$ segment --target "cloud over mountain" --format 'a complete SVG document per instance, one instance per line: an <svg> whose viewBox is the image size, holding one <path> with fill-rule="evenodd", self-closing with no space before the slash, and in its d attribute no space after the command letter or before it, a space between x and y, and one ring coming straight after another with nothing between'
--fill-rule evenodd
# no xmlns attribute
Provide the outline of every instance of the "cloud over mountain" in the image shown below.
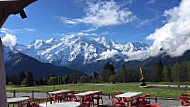
<svg viewBox="0 0 190 107"><path fill-rule="evenodd" d="M11 46L11 47L15 45L16 45L17 41L17 37L14 35L7 33L6 34L2 39L3 45L7 46Z"/></svg>
<svg viewBox="0 0 190 107"><path fill-rule="evenodd" d="M173 8L165 11L164 14L168 19L166 24L160 28L156 29L155 32L146 37L147 40L152 40L154 41L148 52L149 55L150 53L150 56L154 56L158 55L163 52L173 57L183 55L183 54L185 51L190 49L190 9L190 0L182 0L182 1L179 5L179 6Z"/></svg>

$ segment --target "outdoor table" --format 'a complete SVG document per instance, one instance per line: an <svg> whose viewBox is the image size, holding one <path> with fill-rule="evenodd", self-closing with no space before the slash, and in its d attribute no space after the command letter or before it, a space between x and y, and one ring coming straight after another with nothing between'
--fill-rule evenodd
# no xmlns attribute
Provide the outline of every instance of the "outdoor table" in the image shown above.
<svg viewBox="0 0 190 107"><path fill-rule="evenodd" d="M115 97L119 98L123 98L121 99L124 100L124 98L130 98L140 96L138 95L142 94L142 92L129 92L121 94L115 96Z"/></svg>
<svg viewBox="0 0 190 107"><path fill-rule="evenodd" d="M121 94L115 96L115 97L120 98L130 98L135 97L143 93L141 92L129 92Z"/></svg>
<svg viewBox="0 0 190 107"><path fill-rule="evenodd" d="M87 92L83 92L75 94L75 96L88 96L86 95L96 94L100 92L101 91L85 91Z"/></svg>
<svg viewBox="0 0 190 107"><path fill-rule="evenodd" d="M58 94L67 93L74 92L70 90L60 90L58 91L53 91L48 93L50 94L54 94L54 95Z"/></svg>
<svg viewBox="0 0 190 107"><path fill-rule="evenodd" d="M18 104L19 107L22 106L22 102L30 99L28 98L30 97L17 97L15 98L8 98L7 101L8 104Z"/></svg>
<svg viewBox="0 0 190 107"><path fill-rule="evenodd" d="M80 103L78 102L64 102L62 103L56 103L49 105L45 106L48 107L75 107L80 106Z"/></svg>
<svg viewBox="0 0 190 107"><path fill-rule="evenodd" d="M75 96L78 96L82 98L81 104L82 103L83 103L84 96L85 97L89 95L99 94L97 95L99 96L100 91L85 91L87 92L83 92L75 94ZM99 101L97 101L97 105L99 106Z"/></svg>
<svg viewBox="0 0 190 107"><path fill-rule="evenodd" d="M55 95L55 101L57 99L59 94L63 94L63 93L67 94L68 93L72 93L74 91L68 90L61 90L57 91L53 91L48 93L52 96Z"/></svg>

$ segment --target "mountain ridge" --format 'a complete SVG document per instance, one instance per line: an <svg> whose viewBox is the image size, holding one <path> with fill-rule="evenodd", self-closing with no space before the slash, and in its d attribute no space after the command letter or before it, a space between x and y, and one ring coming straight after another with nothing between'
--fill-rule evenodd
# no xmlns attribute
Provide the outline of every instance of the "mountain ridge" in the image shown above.
<svg viewBox="0 0 190 107"><path fill-rule="evenodd" d="M63 67L58 67L48 63L44 63L39 61L38 60L33 58L18 51L13 49L10 47L6 47L4 46L5 61L5 68L6 74L7 76L14 75L18 75L21 71L26 73L28 72L32 72L34 76L34 78L42 78L54 75L69 75L76 71L75 69L71 69L67 67L61 66ZM81 74L83 74L82 71Z"/></svg>
<svg viewBox="0 0 190 107"><path fill-rule="evenodd" d="M84 64L89 63L91 63L97 60L105 60L115 56L118 58L119 57L124 58L128 58L127 54L130 53L138 51L142 51L147 50L149 46L147 44L140 42L133 42L135 43L130 42L123 44L119 44L112 40L110 40L104 37L100 38L91 38L78 36L74 35L71 35L60 39L52 38L48 40L44 41L40 40L36 40L30 43L29 45L25 46L20 46L18 43L17 45L12 48L14 48L19 51L36 59L37 59L42 62L49 63L53 64L57 66L66 66L74 61L79 60Z"/></svg>

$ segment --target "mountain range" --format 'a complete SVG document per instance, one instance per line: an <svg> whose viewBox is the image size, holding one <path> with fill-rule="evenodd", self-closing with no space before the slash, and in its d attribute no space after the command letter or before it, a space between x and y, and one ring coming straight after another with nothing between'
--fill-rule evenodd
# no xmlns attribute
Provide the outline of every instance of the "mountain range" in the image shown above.
<svg viewBox="0 0 190 107"><path fill-rule="evenodd" d="M58 67L48 63L44 63L39 61L38 60L33 58L18 51L10 47L5 47L4 45L5 62L5 67L6 75L9 76L14 75L18 75L20 71L21 72L25 72L27 75L27 72L32 72L34 76L34 78L39 78L51 76L56 75L69 75L76 71L75 69L71 69L67 67Z"/></svg>
<svg viewBox="0 0 190 107"><path fill-rule="evenodd" d="M21 60L20 58L15 56L21 55L24 60L25 56L29 57L38 62L46 65L50 65L54 67L63 67L63 66L68 69L70 68L79 70L89 74L93 72L99 72L107 61L112 62L114 66L116 69L120 69L121 65L124 64L127 66L137 66L135 67L142 65L154 65L159 59L163 60L165 65L168 65L173 64L177 61L183 61L190 60L190 58L186 58L190 53L188 50L184 55L184 56L173 58L167 55L162 55L145 59L137 59L129 56L136 53L146 51L149 47L150 46L146 44L141 42L130 42L122 44L119 44L112 40L110 40L104 37L98 38L91 38L72 35L59 39L53 38L45 41L41 40L36 40L27 45L16 44L15 46L7 48L7 50L5 47L5 61L6 65L10 66L10 64L9 64L11 59L18 59L11 62L19 68L20 65L16 64L18 62L17 61ZM47 73L48 75L53 74L57 74L51 72L55 70L49 69L47 72L47 70L42 73ZM69 69L68 71L63 72L69 74ZM40 68L41 64L37 67ZM29 65L22 65L25 66L31 66ZM9 52L13 54L10 55ZM56 72L59 73L59 70ZM38 65L38 64L34 66L34 67ZM9 72L12 70L8 70Z"/></svg>

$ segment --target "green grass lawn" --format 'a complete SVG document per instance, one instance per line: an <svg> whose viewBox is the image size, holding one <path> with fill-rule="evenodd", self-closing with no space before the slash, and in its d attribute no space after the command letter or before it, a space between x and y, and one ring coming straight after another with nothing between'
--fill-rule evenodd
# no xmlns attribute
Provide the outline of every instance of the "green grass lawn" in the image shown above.
<svg viewBox="0 0 190 107"><path fill-rule="evenodd" d="M61 85L55 85L56 90L64 90L62 89L72 90L78 92L84 91L87 90L96 90L101 91L105 94L114 94L120 92L143 92L145 94L151 94L152 97L156 97L173 98L178 99L180 95L180 94L184 93L188 93L186 91L178 90L161 89L151 88L140 88L139 86L139 82L131 82L133 83L128 83L110 84L99 85L93 84L81 84L75 85L77 84ZM33 89L33 91L42 92L51 91L53 90L53 86L49 86L45 85L47 86L36 86L32 87L16 86L7 86L7 91L14 91L14 90L18 92L18 91L23 92L31 92ZM153 83L147 83L150 84L155 84ZM165 84L163 83L162 83L160 84Z"/></svg>

